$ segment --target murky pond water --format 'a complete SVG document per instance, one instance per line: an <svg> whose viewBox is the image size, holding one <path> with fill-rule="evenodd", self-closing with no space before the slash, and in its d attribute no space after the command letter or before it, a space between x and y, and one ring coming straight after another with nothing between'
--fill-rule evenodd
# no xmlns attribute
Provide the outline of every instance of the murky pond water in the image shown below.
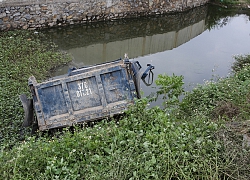
<svg viewBox="0 0 250 180"><path fill-rule="evenodd" d="M227 76L230 71L230 66L234 60L233 56L237 54L250 54L250 11L231 11L218 7L208 6L194 9L184 13L175 14L160 16L155 16L144 18L121 20L109 22L104 22L59 28L46 30L46 34L58 45L60 49L72 54L73 60L69 65L78 67L111 61L123 57L126 52L130 59L138 60L145 69L148 62L155 66L154 75L155 80L158 74L165 73L169 75L175 74L184 76L185 87L188 91L197 83L202 84L205 80L209 80L215 76ZM67 74L68 66L58 68L54 74L55 75ZM145 92L145 96L155 90L149 86L145 86L142 82L141 88Z"/></svg>

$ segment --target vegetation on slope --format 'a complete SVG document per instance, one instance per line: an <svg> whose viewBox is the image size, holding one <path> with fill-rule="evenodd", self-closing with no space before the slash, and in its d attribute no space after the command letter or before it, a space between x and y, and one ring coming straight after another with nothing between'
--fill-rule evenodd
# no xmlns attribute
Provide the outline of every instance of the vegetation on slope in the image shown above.
<svg viewBox="0 0 250 180"><path fill-rule="evenodd" d="M233 67L233 73L230 77L213 82L207 82L204 86L199 86L192 91L186 94L182 102L178 102L178 97L183 93L182 82L183 76L174 76L160 75L155 82L160 87L155 97L164 98L163 110L158 107L149 108L148 104L152 99L144 98L136 101L136 105L130 108L123 117L118 120L109 121L105 120L91 127L75 127L74 132L66 128L61 132L53 136L48 136L44 133L38 133L33 136L27 133L23 139L19 140L23 110L18 96L23 93L28 93L27 84L28 77L33 74L40 80L47 78L45 76L50 68L67 60L63 54L55 51L52 44L44 45L38 37L42 35L31 32L19 31L2 33L0 39L1 45L0 56L1 60L0 109L1 146L0 157L0 179L142 179L250 179L250 151L247 145L248 141L243 140L250 132L249 118L250 114L249 108L250 94L249 90L250 78L250 55L238 56Z"/></svg>
<svg viewBox="0 0 250 180"><path fill-rule="evenodd" d="M19 133L21 129L22 121L24 112L21 103L19 99L19 95L24 94L30 95L29 90L27 84L28 78L33 75L39 80L45 79L48 75L48 71L55 66L63 63L69 61L68 57L60 52L57 52L54 45L50 43L48 44L42 43L43 38L46 38L41 34L36 32L22 31L10 31L8 32L1 32L0 37L0 57L1 61L0 70L0 144L13 145L20 138Z"/></svg>

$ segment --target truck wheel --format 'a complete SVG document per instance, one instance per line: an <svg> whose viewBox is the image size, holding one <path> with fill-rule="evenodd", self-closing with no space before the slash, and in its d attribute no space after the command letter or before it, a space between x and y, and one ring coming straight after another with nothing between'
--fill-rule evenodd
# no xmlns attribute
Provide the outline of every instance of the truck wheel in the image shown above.
<svg viewBox="0 0 250 180"><path fill-rule="evenodd" d="M25 94L21 94L23 95L20 95L20 99L22 103L24 109L25 115L23 123L22 127L23 125L23 127L27 127L31 126L34 120L33 104L33 100L32 99L28 99L26 95Z"/></svg>

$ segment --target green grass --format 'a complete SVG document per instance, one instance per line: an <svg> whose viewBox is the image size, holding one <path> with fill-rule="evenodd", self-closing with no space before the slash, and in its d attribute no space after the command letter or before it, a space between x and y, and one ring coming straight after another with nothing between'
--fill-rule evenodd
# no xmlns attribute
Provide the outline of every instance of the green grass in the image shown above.
<svg viewBox="0 0 250 180"><path fill-rule="evenodd" d="M181 110L189 115L197 113L195 112L203 113L207 115L211 118L215 118L224 117L230 120L235 120L233 119L241 120L245 120L250 116L250 112L249 110L250 106L249 102L250 94L250 67L249 69L250 55L246 55L244 56L239 56L235 57L236 60L232 67L232 71L233 75L227 78L221 79L214 81L207 81L204 85L200 85L193 89L192 92L186 94L186 96L183 100Z"/></svg>
<svg viewBox="0 0 250 180"><path fill-rule="evenodd" d="M157 107L149 109L146 108L148 102L146 99L138 100L136 106L131 108L127 113L120 121L102 122L96 125L92 128L77 129L73 135L70 131L65 130L64 135L58 138L40 138L36 141L33 137L23 143L19 146L10 151L2 153L2 162L8 162L3 164L0 173L4 179L10 179L41 179L74 179L78 177L88 179L168 179L172 178L189 179L199 179L211 177L211 176L218 177L219 172L214 165L220 161L218 152L222 146L213 139L213 134L218 128L218 124L208 121L207 117L201 117L193 120L192 122L180 121L168 115L163 111Z"/></svg>
<svg viewBox="0 0 250 180"><path fill-rule="evenodd" d="M8 32L2 32L0 35L0 57L1 61L0 68L0 138L0 144L4 144L13 145L20 138L19 133L21 129L22 121L24 114L19 95L24 93L28 95L30 94L27 84L28 84L28 79L32 74L40 81L44 79L48 76L48 71L52 68L59 64L69 61L68 57L62 53L55 50L56 47L51 43L47 44L42 43L42 40L46 37L41 34L33 31L10 31Z"/></svg>
<svg viewBox="0 0 250 180"><path fill-rule="evenodd" d="M174 76L160 75L156 80L159 90L154 98L164 97L163 109L158 107L148 108L149 99L145 98L136 101L136 105L131 107L122 118L110 121L104 120L91 127L83 126L76 126L74 130L66 128L52 136L42 133L38 133L33 136L27 133L21 140L19 132L24 114L18 96L23 93L30 94L27 85L27 80L30 75L34 75L39 81L45 79L48 74L48 70L61 63L68 61L65 55L57 51L52 44L44 44L42 40L43 36L32 31L14 31L1 34L0 42L2 47L0 51L1 64L0 105L0 132L1 140L0 163L0 179L92 179L173 179L208 179L242 179L250 179L250 152L249 147L242 146L243 140L243 135L250 132L250 125L248 121L250 117L249 105L250 99L249 87L250 79L249 56L236 57L232 76L207 83L196 88L191 92L186 93L183 101L179 102L178 98L183 92L183 76Z"/></svg>

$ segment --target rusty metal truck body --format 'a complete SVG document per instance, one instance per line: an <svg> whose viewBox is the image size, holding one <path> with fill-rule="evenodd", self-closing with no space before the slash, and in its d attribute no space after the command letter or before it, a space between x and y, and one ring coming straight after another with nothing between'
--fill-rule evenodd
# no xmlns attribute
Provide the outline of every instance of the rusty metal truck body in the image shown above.
<svg viewBox="0 0 250 180"><path fill-rule="evenodd" d="M62 127L71 126L75 124L101 119L122 113L127 109L129 105L133 104L135 98L140 98L140 89L141 67L138 61L131 61L125 58L110 62L81 68L79 69L71 69L66 75L55 77L38 84L34 76L29 78L28 82L32 95L32 100L27 100L26 96L21 97L22 102L25 110L25 115L24 126L27 126L33 123L34 119L31 109L34 109L39 130L45 130ZM147 74L148 70L152 70L153 65L147 69L143 75Z"/></svg>

